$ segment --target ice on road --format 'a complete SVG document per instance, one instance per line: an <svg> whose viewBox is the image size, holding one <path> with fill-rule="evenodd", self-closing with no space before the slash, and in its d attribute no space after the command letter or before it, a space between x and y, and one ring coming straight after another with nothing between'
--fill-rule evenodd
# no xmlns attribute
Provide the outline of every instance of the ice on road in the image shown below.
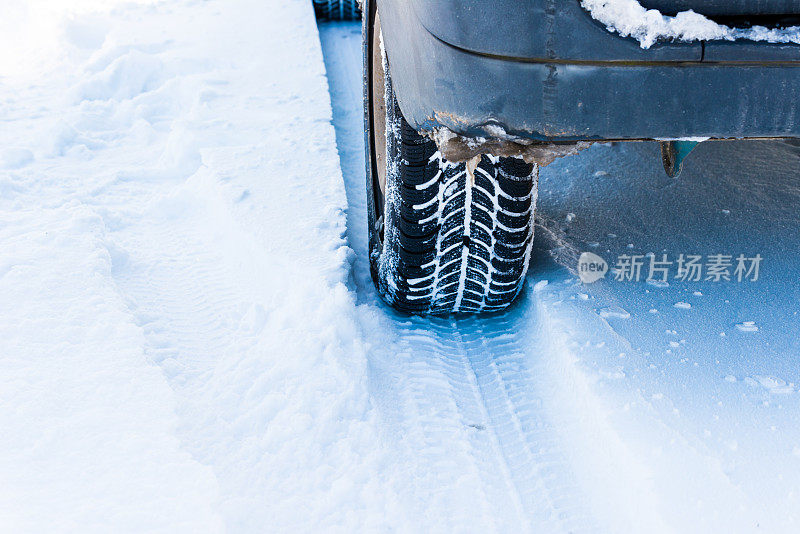
<svg viewBox="0 0 800 534"><path fill-rule="evenodd" d="M536 532L795 532L799 527L800 471L798 292L799 147L784 142L706 143L695 150L678 182L663 178L654 144L599 145L543 169L535 258L523 297L509 312L485 318L427 319L399 315L381 304L371 285L366 248L360 34L358 24L317 25L308 0L57 2L11 2L0 24L0 528L17 532L527 531ZM612 263L622 254L762 254L759 282L617 282L612 274L592 285L581 284L575 272L577 257L586 250Z"/></svg>

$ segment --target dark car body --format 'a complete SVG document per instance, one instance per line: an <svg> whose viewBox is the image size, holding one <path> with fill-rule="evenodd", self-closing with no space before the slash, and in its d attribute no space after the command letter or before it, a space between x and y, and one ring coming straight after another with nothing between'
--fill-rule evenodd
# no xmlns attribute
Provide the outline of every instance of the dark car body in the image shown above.
<svg viewBox="0 0 800 534"><path fill-rule="evenodd" d="M635 39L622 37L592 18L578 0L377 0L385 47L399 104L408 123L422 132L444 127L467 137L497 137L498 133L546 142L566 142L582 140L800 137L800 45L741 41L660 42L644 50ZM692 1L642 0L641 4L666 10L673 4L676 10L704 3L713 15L736 17L749 16L748 5L762 4L775 11L800 10L800 1L699 0Z"/></svg>

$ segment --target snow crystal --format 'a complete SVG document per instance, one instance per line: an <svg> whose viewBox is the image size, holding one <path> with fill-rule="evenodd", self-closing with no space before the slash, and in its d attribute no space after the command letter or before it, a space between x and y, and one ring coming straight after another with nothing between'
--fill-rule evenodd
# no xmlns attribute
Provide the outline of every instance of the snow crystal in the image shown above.
<svg viewBox="0 0 800 534"><path fill-rule="evenodd" d="M535 283L533 290L535 292L541 292L548 284L548 280L541 280Z"/></svg>
<svg viewBox="0 0 800 534"><path fill-rule="evenodd" d="M609 369L600 370L600 374L605 378L611 380L617 380L625 378L626 375L622 367L617 366Z"/></svg>
<svg viewBox="0 0 800 534"><path fill-rule="evenodd" d="M606 318L610 318L629 319L631 316L629 312L618 306L612 306L601 309L599 313L601 317Z"/></svg>
<svg viewBox="0 0 800 534"><path fill-rule="evenodd" d="M772 393L777 395L788 394L794 393L795 389L793 384L788 384L784 379L769 375L755 375L754 377L745 377L745 382L752 386L760 386Z"/></svg>
<svg viewBox="0 0 800 534"><path fill-rule="evenodd" d="M754 321L744 321L744 322L736 324L737 329L743 332L758 332L758 327Z"/></svg>

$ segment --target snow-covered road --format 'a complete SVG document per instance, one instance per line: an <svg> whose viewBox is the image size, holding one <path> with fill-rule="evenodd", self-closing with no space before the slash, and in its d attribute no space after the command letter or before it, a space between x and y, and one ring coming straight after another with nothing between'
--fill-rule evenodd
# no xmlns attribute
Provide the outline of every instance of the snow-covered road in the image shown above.
<svg viewBox="0 0 800 534"><path fill-rule="evenodd" d="M19 0L0 21L0 497L0 530L14 532L530 531L535 532L795 532L800 526L800 383L798 214L800 147L780 142L701 144L677 182L663 178L653 144L598 146L543 169L535 261L522 300L505 314L484 318L424 319L399 315L380 303L369 279L366 249L359 26L351 24L316 25L308 0L193 0L136 2ZM576 280L574 265L581 251L592 251L613 263L620 254L762 254L759 282L600 282L586 287Z"/></svg>

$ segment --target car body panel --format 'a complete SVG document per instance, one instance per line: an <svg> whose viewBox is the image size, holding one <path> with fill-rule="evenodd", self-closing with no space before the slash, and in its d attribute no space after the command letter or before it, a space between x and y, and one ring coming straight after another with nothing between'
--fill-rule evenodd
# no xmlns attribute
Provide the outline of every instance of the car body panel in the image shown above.
<svg viewBox="0 0 800 534"><path fill-rule="evenodd" d="M709 41L704 44L704 62L717 62L721 61L730 62L744 61L757 62L800 62L800 46L793 44L762 43L750 41Z"/></svg>
<svg viewBox="0 0 800 534"><path fill-rule="evenodd" d="M418 0L378 0L390 69L401 109L410 124L421 131L445 127L467 137L496 137L503 131L512 136L550 142L609 139L791 137L800 137L800 58L791 54L799 48L751 43L731 43L710 49L715 55L736 59L713 61L675 61L656 55L660 59L611 60L553 57L512 57L483 53L450 44L440 36L434 36L420 20ZM513 34L522 30L519 26L504 27L496 18L473 17L476 35L492 35L508 41L533 37ZM453 8L451 0L426 0L432 7ZM610 43L627 41L601 28ZM576 37L548 34L554 51L558 40ZM773 59L771 50L781 50L784 59ZM461 30L450 28L456 38ZM474 0L461 0L465 6Z"/></svg>
<svg viewBox="0 0 800 534"><path fill-rule="evenodd" d="M434 35L449 44L469 51L499 56L532 59L539 58L573 60L638 61L653 60L689 61L701 59L702 48L700 43L659 44L648 50L643 50L633 38L609 38L608 30L581 8L578 0L547 0L521 2L517 0L404 0L411 4L421 24Z"/></svg>

